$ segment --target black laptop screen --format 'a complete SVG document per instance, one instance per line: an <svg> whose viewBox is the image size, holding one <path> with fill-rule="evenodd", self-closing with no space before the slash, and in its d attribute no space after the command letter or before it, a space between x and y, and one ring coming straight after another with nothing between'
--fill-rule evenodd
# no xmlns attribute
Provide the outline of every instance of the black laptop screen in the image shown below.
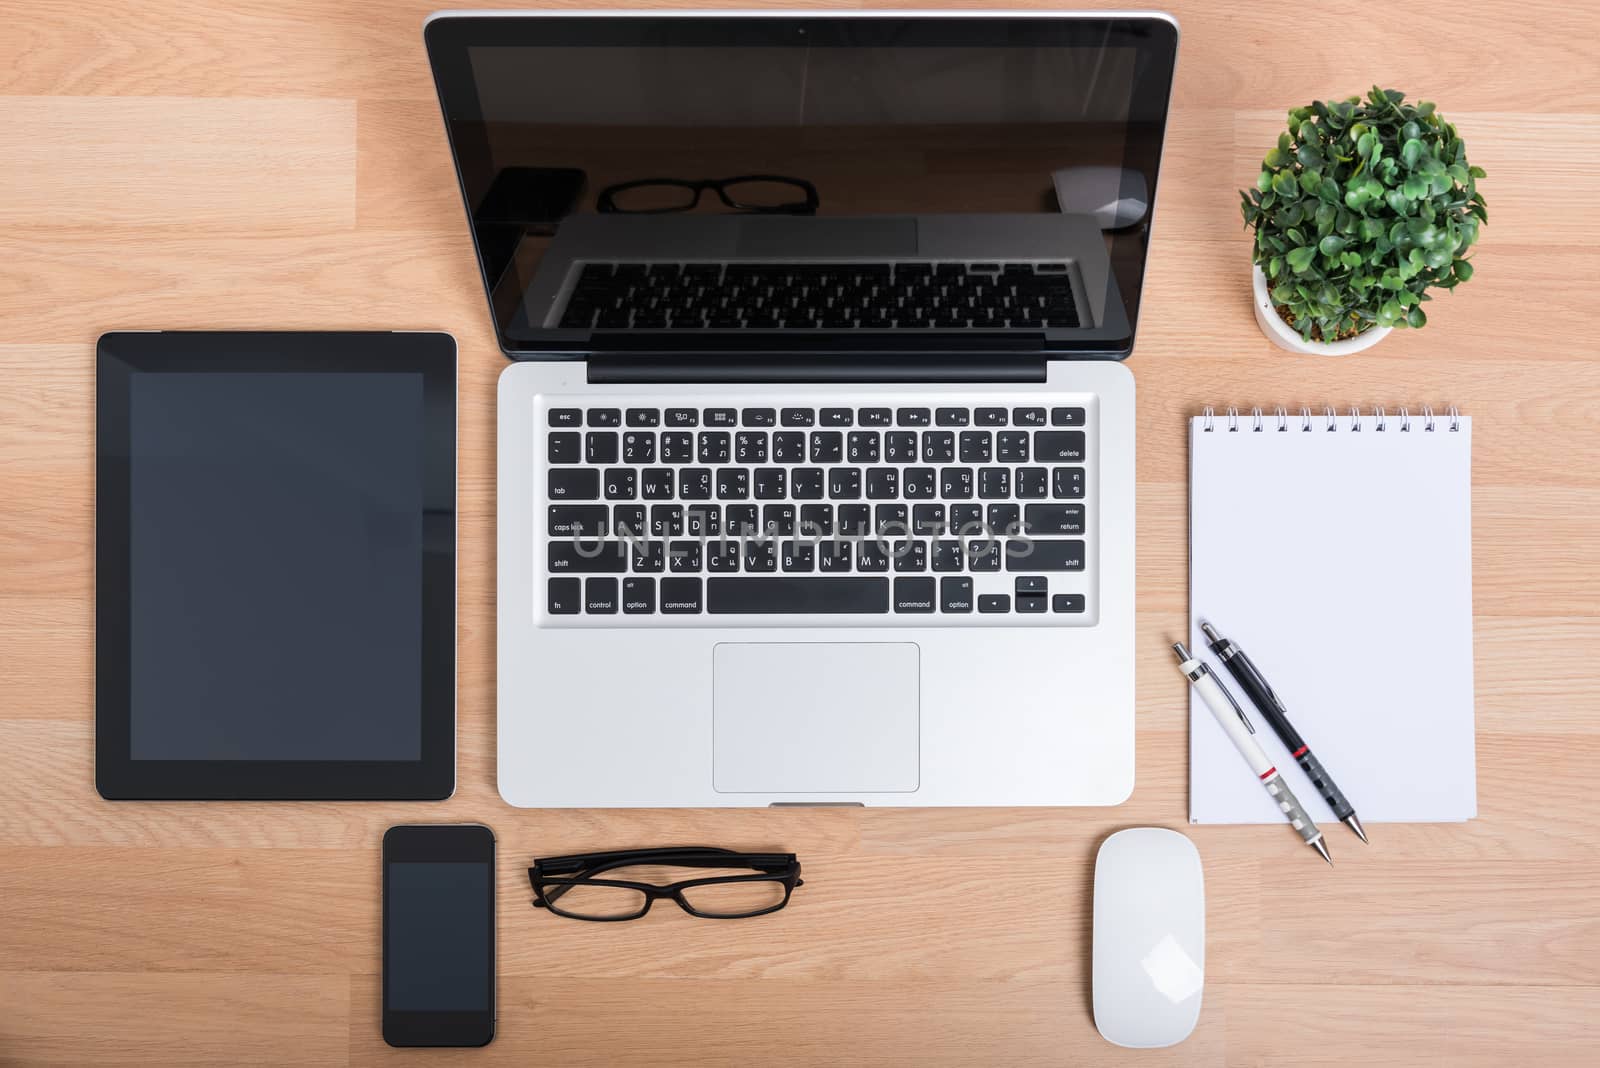
<svg viewBox="0 0 1600 1068"><path fill-rule="evenodd" d="M1137 315L1177 31L1155 19L784 18L471 18L439 20L429 26L429 43L479 253L503 341L511 349L560 349L566 340L549 314L550 271L570 272L573 233L588 234L578 218L597 213L647 217L750 213L828 220L853 253L870 257L876 235L908 232L873 227L884 220L971 215L1000 217L990 258L1040 260L1036 243L1014 253L1003 236L1008 226L1033 225L1036 236L1058 232L1063 213L1084 221L1075 232L1104 248L1090 253L1062 238L1061 257L1083 259L1088 312L1080 330L1053 338L1064 346L1125 354ZM728 259L760 260L828 258L813 246L792 257L779 239ZM925 259L892 239L884 259ZM746 176L762 179L721 187L704 183Z"/></svg>

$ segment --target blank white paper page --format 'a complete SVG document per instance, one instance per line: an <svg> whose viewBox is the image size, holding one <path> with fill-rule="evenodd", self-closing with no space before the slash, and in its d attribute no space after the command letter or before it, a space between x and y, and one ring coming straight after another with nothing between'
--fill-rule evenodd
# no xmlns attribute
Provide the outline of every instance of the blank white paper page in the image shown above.
<svg viewBox="0 0 1600 1068"><path fill-rule="evenodd" d="M1190 431L1190 645L1234 695L1256 726L1256 737L1314 819L1327 826L1338 822L1293 759L1206 644L1198 623L1207 620L1248 654L1282 699L1292 722L1365 823L1459 821L1476 816L1471 590L1470 418L1436 417L1431 431L1413 414L1407 431L1392 413L1381 430L1370 411L1359 418L1312 416L1308 431L1299 415L1237 421L1192 419ZM1191 693L1190 818L1193 823L1273 823L1284 819L1197 695Z"/></svg>

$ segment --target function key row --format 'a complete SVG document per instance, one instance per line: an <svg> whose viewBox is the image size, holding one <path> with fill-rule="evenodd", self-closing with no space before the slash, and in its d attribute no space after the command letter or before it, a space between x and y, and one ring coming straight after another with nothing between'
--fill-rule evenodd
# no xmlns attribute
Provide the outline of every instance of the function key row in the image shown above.
<svg viewBox="0 0 1600 1068"><path fill-rule="evenodd" d="M1081 427L1086 424L1086 410L1081 407L1018 407L1009 409L1002 407L900 407L742 408L597 408L583 409L567 407L549 408L548 423L552 428L590 427L613 428L625 425L632 428L749 427L852 427L892 427L964 426Z"/></svg>

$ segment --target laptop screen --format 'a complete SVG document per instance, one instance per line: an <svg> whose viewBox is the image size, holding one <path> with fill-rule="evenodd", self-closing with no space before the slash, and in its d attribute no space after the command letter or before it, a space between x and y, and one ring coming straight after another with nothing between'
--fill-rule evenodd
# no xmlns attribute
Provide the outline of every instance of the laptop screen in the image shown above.
<svg viewBox="0 0 1600 1068"><path fill-rule="evenodd" d="M601 348L727 342L754 347L842 343L864 349L1015 344L1051 351L1127 355L1137 319L1176 44L1176 28L1162 18L660 17L449 16L430 21L426 36L499 337L508 352L586 352ZM768 299L767 312L693 306L691 323L680 309L682 265L720 265L731 284L736 267L760 267L744 296ZM822 278L849 315L832 316L830 300L796 318L818 286L788 291L808 279L780 271L784 264L855 270ZM598 275L641 268L654 281L614 293L596 289ZM939 283L939 266L965 276L959 293ZM661 302L660 316L617 306ZM782 319L774 299L791 300Z"/></svg>

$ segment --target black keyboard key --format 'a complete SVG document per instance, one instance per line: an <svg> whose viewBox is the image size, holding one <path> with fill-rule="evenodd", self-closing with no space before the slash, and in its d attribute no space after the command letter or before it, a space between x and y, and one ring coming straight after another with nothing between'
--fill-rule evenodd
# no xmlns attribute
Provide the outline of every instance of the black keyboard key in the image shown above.
<svg viewBox="0 0 1600 1068"><path fill-rule="evenodd" d="M737 537L753 536L760 533L759 506L752 504L746 505L730 504L725 507L724 516L724 532L730 536Z"/></svg>
<svg viewBox="0 0 1600 1068"><path fill-rule="evenodd" d="M746 408L741 412L743 424L749 427L771 427L776 425L777 419L776 409L771 408Z"/></svg>
<svg viewBox="0 0 1600 1068"><path fill-rule="evenodd" d="M1048 593L1048 579L1043 576L1018 576L1014 582L1014 591L1019 595L1033 593Z"/></svg>
<svg viewBox="0 0 1600 1068"><path fill-rule="evenodd" d="M822 408L820 415L820 425L827 427L848 427L853 425L854 420L852 408Z"/></svg>
<svg viewBox="0 0 1600 1068"><path fill-rule="evenodd" d="M767 505L763 507L763 529L769 537L787 537L795 534L797 514L794 504L781 504Z"/></svg>
<svg viewBox="0 0 1600 1068"><path fill-rule="evenodd" d="M802 572L817 570L817 543L810 541L785 541L783 545L783 550L779 555L779 563L785 571Z"/></svg>
<svg viewBox="0 0 1600 1068"><path fill-rule="evenodd" d="M630 550L630 562L631 570L636 573L659 573L665 569L665 546L662 541L634 541Z"/></svg>
<svg viewBox="0 0 1600 1068"><path fill-rule="evenodd" d="M833 506L829 504L807 504L800 507L798 528L800 536L812 538L833 535Z"/></svg>
<svg viewBox="0 0 1600 1068"><path fill-rule="evenodd" d="M638 537L646 534L646 514L644 506L618 504L613 509L611 524L611 531L621 538Z"/></svg>
<svg viewBox="0 0 1600 1068"><path fill-rule="evenodd" d="M846 457L851 464L876 464L880 458L880 435L875 431L853 431L847 435Z"/></svg>
<svg viewBox="0 0 1600 1068"><path fill-rule="evenodd" d="M987 509L987 526L991 532L1016 536L1022 533L1020 506L1013 504L990 504Z"/></svg>
<svg viewBox="0 0 1600 1068"><path fill-rule="evenodd" d="M1046 497L1049 489L1049 475L1044 467L1023 467L1016 470L1016 496L1023 499L1038 499Z"/></svg>
<svg viewBox="0 0 1600 1068"><path fill-rule="evenodd" d="M621 460L625 463L638 464L650 464L655 462L656 440L655 434L647 432L628 432L623 435Z"/></svg>
<svg viewBox="0 0 1600 1068"><path fill-rule="evenodd" d="M645 468L640 473L640 488L642 497L646 499L671 499L674 494L674 473L672 468Z"/></svg>
<svg viewBox="0 0 1600 1068"><path fill-rule="evenodd" d="M931 578L911 578L897 577L894 581L894 610L898 613L932 613L936 607L936 593L935 580Z"/></svg>
<svg viewBox="0 0 1600 1068"><path fill-rule="evenodd" d="M587 422L590 427L618 427L621 423L621 411L616 408L596 408L588 410Z"/></svg>
<svg viewBox="0 0 1600 1068"><path fill-rule="evenodd" d="M810 462L816 464L839 463L843 456L843 435L836 431L815 431L810 434Z"/></svg>
<svg viewBox="0 0 1600 1068"><path fill-rule="evenodd" d="M612 468L606 470L603 481L605 498L609 500L631 500L636 497L637 487L637 472L631 468Z"/></svg>
<svg viewBox="0 0 1600 1068"><path fill-rule="evenodd" d="M553 469L548 472L548 497L553 500L596 500L599 496L600 471L590 468L577 468L575 469Z"/></svg>
<svg viewBox="0 0 1600 1068"><path fill-rule="evenodd" d="M707 408L704 413L704 426L711 427L730 428L736 426L738 422L738 414L736 410L731 408Z"/></svg>
<svg viewBox="0 0 1600 1068"><path fill-rule="evenodd" d="M1016 611L1020 613L1044 613L1047 608L1047 595L1042 593L1018 594L1015 599Z"/></svg>
<svg viewBox="0 0 1600 1068"><path fill-rule="evenodd" d="M738 571L741 555L739 542L733 540L719 540L706 543L706 570L717 573L733 573Z"/></svg>
<svg viewBox="0 0 1600 1068"><path fill-rule="evenodd" d="M861 469L850 467L835 467L828 470L828 496L835 500L855 500L861 496Z"/></svg>
<svg viewBox="0 0 1600 1068"><path fill-rule="evenodd" d="M768 436L765 432L755 431L741 431L734 436L734 462L749 465L766 463L768 459Z"/></svg>
<svg viewBox="0 0 1600 1068"><path fill-rule="evenodd" d="M622 609L625 614L649 614L655 611L656 579L649 577L628 577L622 581Z"/></svg>
<svg viewBox="0 0 1600 1068"><path fill-rule="evenodd" d="M1057 462L1082 463L1085 458L1085 432L1076 430L1066 431L1040 431L1035 434L1034 449L1034 460L1044 463Z"/></svg>
<svg viewBox="0 0 1600 1068"><path fill-rule="evenodd" d="M944 426L963 427L969 425L970 417L968 410L964 408L941 407L935 410L935 425Z"/></svg>
<svg viewBox="0 0 1600 1068"><path fill-rule="evenodd" d="M885 543L875 538L870 538L858 542L856 550L857 554L856 565L858 572L877 573L888 572L890 565L889 551Z"/></svg>
<svg viewBox="0 0 1600 1068"><path fill-rule="evenodd" d="M575 577L560 577L549 579L547 608L550 615L571 615L580 613L582 592L580 579Z"/></svg>
<svg viewBox="0 0 1600 1068"><path fill-rule="evenodd" d="M917 504L912 511L912 528L915 533L921 535L935 535L943 533L946 528L946 513L944 504Z"/></svg>
<svg viewBox="0 0 1600 1068"><path fill-rule="evenodd" d="M712 495L712 473L707 467L683 468L679 477L679 496L686 500L709 500Z"/></svg>
<svg viewBox="0 0 1600 1068"><path fill-rule="evenodd" d="M579 462L582 457L582 436L576 432L553 432L548 435L547 457L551 464L566 464Z"/></svg>
<svg viewBox="0 0 1600 1068"><path fill-rule="evenodd" d="M901 426L922 427L930 426L931 421L931 414L929 408L916 408L908 407L897 409L897 420Z"/></svg>
<svg viewBox="0 0 1600 1068"><path fill-rule="evenodd" d="M866 494L869 499L893 499L899 496L899 469L878 467L868 469L866 473Z"/></svg>
<svg viewBox="0 0 1600 1068"><path fill-rule="evenodd" d="M820 569L824 572L847 572L851 570L852 554L852 543L848 541L834 540L824 540L817 543L817 553L820 564Z"/></svg>
<svg viewBox="0 0 1600 1068"><path fill-rule="evenodd" d="M781 412L781 421L783 426L790 427L811 427L814 423L814 413L811 409L795 408L784 408Z"/></svg>
<svg viewBox="0 0 1600 1068"><path fill-rule="evenodd" d="M777 543L769 540L749 540L743 544L743 559L744 571L753 573L775 572L777 565Z"/></svg>
<svg viewBox="0 0 1600 1068"><path fill-rule="evenodd" d="M618 580L614 578L588 578L585 583L585 611L591 614L615 614L618 610Z"/></svg>
<svg viewBox="0 0 1600 1068"><path fill-rule="evenodd" d="M871 531L871 506L864 504L840 504L837 509L837 529L841 536L864 536Z"/></svg>
<svg viewBox="0 0 1600 1068"><path fill-rule="evenodd" d="M664 463L682 464L692 462L694 458L694 442L693 435L687 432L667 432L660 435L660 460Z"/></svg>
<svg viewBox="0 0 1600 1068"><path fill-rule="evenodd" d="M1006 408L994 407L979 407L975 413L975 425L982 426L1008 426L1008 414Z"/></svg>
<svg viewBox="0 0 1600 1068"><path fill-rule="evenodd" d="M1081 407L1053 407L1051 411L1051 422L1053 426L1062 427L1081 427L1086 425L1086 410Z"/></svg>
<svg viewBox="0 0 1600 1068"><path fill-rule="evenodd" d="M625 545L621 542L569 541L550 541L547 546L547 570L552 573L621 573L627 570L627 557Z"/></svg>
<svg viewBox="0 0 1600 1068"><path fill-rule="evenodd" d="M617 433L609 431L597 431L587 433L585 459L588 464L611 464L619 461L619 441Z"/></svg>
<svg viewBox="0 0 1600 1068"><path fill-rule="evenodd" d="M665 578L660 581L660 606L663 614L698 614L703 610L702 583L699 578Z"/></svg>
<svg viewBox="0 0 1600 1068"><path fill-rule="evenodd" d="M959 458L962 463L977 464L985 464L992 462L992 439L989 431L963 431L959 437Z"/></svg>
<svg viewBox="0 0 1600 1068"><path fill-rule="evenodd" d="M904 536L910 532L908 507L902 503L877 505L875 509L875 531L878 535L897 536Z"/></svg>
<svg viewBox="0 0 1600 1068"><path fill-rule="evenodd" d="M1084 541L1077 539L1044 539L1033 538L1011 540L1006 543L1006 567L1008 571L1045 572L1080 571L1084 570Z"/></svg>
<svg viewBox="0 0 1600 1068"><path fill-rule="evenodd" d="M671 505L655 505L650 508L649 532L652 537L677 537L682 535L684 530L683 506L673 504Z"/></svg>
<svg viewBox="0 0 1600 1068"><path fill-rule="evenodd" d="M953 533L969 536L984 533L984 510L981 504L957 504L950 505L949 514L948 529Z"/></svg>
<svg viewBox="0 0 1600 1068"><path fill-rule="evenodd" d="M1001 563L1000 556L1001 542L995 539L970 539L966 546L966 562L967 570L977 573L999 572Z"/></svg>
<svg viewBox="0 0 1600 1068"><path fill-rule="evenodd" d="M897 539L889 549L894 560L894 571L899 572L921 572L927 570L927 542L919 539Z"/></svg>
<svg viewBox="0 0 1600 1068"><path fill-rule="evenodd" d="M549 505L548 510L548 534L561 537L602 537L608 532L609 510L605 505Z"/></svg>
<svg viewBox="0 0 1600 1068"><path fill-rule="evenodd" d="M1026 463L1029 459L1029 436L1026 432L1014 431L1004 431L996 433L996 459L1002 463Z"/></svg>
<svg viewBox="0 0 1600 1068"><path fill-rule="evenodd" d="M720 505L710 504L694 504L685 509L685 531L689 537L714 537L721 533L722 514Z"/></svg>
<svg viewBox="0 0 1600 1068"><path fill-rule="evenodd" d="M791 477L791 496L798 500L820 500L824 494L825 485L823 471L815 467L794 468Z"/></svg>
<svg viewBox="0 0 1600 1068"><path fill-rule="evenodd" d="M697 459L700 464L720 464L729 462L731 454L730 436L727 432L713 431L702 431L698 437L698 450Z"/></svg>
<svg viewBox="0 0 1600 1068"><path fill-rule="evenodd" d="M1083 613L1086 609L1086 599L1084 594L1057 594L1052 599L1052 611L1059 613Z"/></svg>
<svg viewBox="0 0 1600 1068"><path fill-rule="evenodd" d="M978 600L978 611L985 614L1000 613L1008 613L1010 609L1010 599L1008 595L981 595Z"/></svg>
<svg viewBox="0 0 1600 1068"><path fill-rule="evenodd" d="M913 432L895 431L884 434L884 460L890 463L902 464L915 462L917 455L917 435Z"/></svg>
<svg viewBox="0 0 1600 1068"><path fill-rule="evenodd" d="M1058 499L1082 499L1085 494L1085 475L1083 467L1056 467L1052 473L1052 495Z"/></svg>
<svg viewBox="0 0 1600 1068"><path fill-rule="evenodd" d="M858 413L858 424L865 427L887 427L893 424L893 414L889 408L861 408Z"/></svg>
<svg viewBox="0 0 1600 1068"><path fill-rule="evenodd" d="M803 463L805 459L805 434L797 432L777 432L772 435L772 460L776 463Z"/></svg>
<svg viewBox="0 0 1600 1068"><path fill-rule="evenodd" d="M978 497L987 500L1002 500L1010 496L1011 484L1011 469L998 467L986 467L979 470Z"/></svg>
<svg viewBox="0 0 1600 1068"><path fill-rule="evenodd" d="M787 474L784 468L763 467L755 469L753 476L753 487L754 495L757 499L768 500L781 499L787 496Z"/></svg>
<svg viewBox="0 0 1600 1068"><path fill-rule="evenodd" d="M940 486L942 496L947 500L964 500L972 498L974 490L974 473L971 468L959 467L947 467L940 470Z"/></svg>
<svg viewBox="0 0 1600 1068"><path fill-rule="evenodd" d="M672 408L666 410L664 426L675 428L695 427L699 425L699 413L697 409L689 408Z"/></svg>
<svg viewBox="0 0 1600 1068"><path fill-rule="evenodd" d="M1084 533L1084 508L1080 505L1028 504L1025 511L1025 532L1032 535L1080 535Z"/></svg>
<svg viewBox="0 0 1600 1068"><path fill-rule="evenodd" d="M648 428L658 426L660 421L660 413L657 409L629 408L626 412L625 417L627 426L632 427Z"/></svg>
<svg viewBox="0 0 1600 1068"><path fill-rule="evenodd" d="M747 499L749 495L749 480L750 472L744 468L720 468L716 474L717 496L719 500L740 500Z"/></svg>
<svg viewBox="0 0 1600 1068"><path fill-rule="evenodd" d="M942 611L950 613L970 613L973 609L973 584L970 578L962 576L945 576L940 579L940 595Z"/></svg>
<svg viewBox="0 0 1600 1068"><path fill-rule="evenodd" d="M934 542L932 548L932 569L936 572L957 572L963 570L964 559L963 544L959 539L942 539Z"/></svg>
<svg viewBox="0 0 1600 1068"><path fill-rule="evenodd" d="M750 577L714 577L707 582L708 611L713 614L872 614L888 612L889 584L886 578L851 576L810 576L804 577L772 576Z"/></svg>
<svg viewBox="0 0 1600 1068"><path fill-rule="evenodd" d="M929 431L922 434L921 460L926 463L948 463L955 460L954 434L949 431Z"/></svg>
<svg viewBox="0 0 1600 1068"><path fill-rule="evenodd" d="M574 408L553 408L548 411L548 426L553 427L576 427L581 425L582 419L581 410Z"/></svg>
<svg viewBox="0 0 1600 1068"><path fill-rule="evenodd" d="M668 547L668 564L671 572L682 572L695 573L701 571L702 561L702 543L698 541L672 541Z"/></svg>
<svg viewBox="0 0 1600 1068"><path fill-rule="evenodd" d="M903 480L904 495L908 500L930 499L935 496L937 481L935 469L927 467L905 468Z"/></svg>
<svg viewBox="0 0 1600 1068"><path fill-rule="evenodd" d="M1028 426L1035 427L1047 425L1047 421L1045 409L1041 407L1018 407L1013 409L1012 414L1013 423L1018 426Z"/></svg>

